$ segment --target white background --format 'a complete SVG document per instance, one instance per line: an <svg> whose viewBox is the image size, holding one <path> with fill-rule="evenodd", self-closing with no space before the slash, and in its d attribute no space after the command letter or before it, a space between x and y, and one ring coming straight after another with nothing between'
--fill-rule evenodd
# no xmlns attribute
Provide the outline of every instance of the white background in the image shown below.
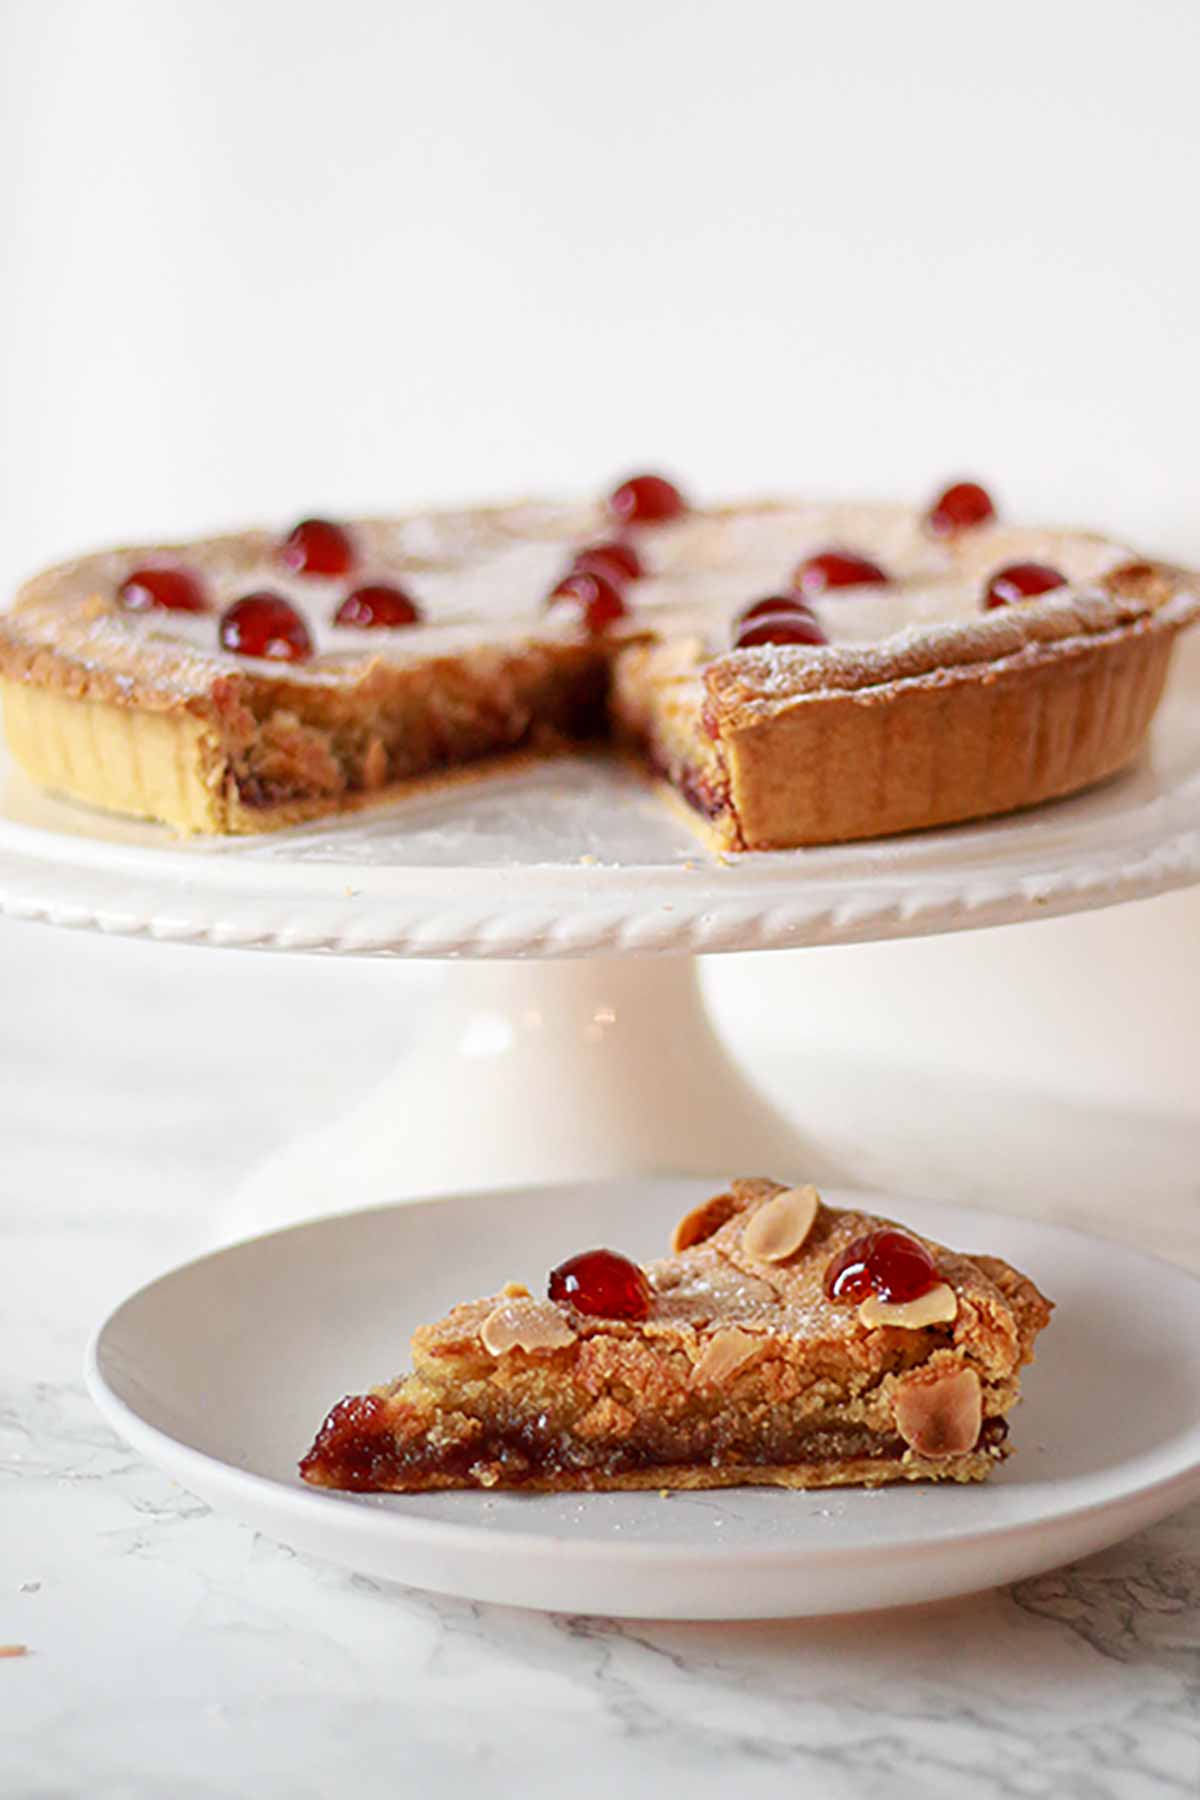
<svg viewBox="0 0 1200 1800"><path fill-rule="evenodd" d="M637 465L664 465L700 495L769 488L921 498L946 474L979 472L1013 514L1106 525L1154 549L1198 558L1200 8L1186 0L901 5L632 3L271 4L271 0L0 0L0 577L6 587L41 563L95 543L479 494L592 490ZM1199 1109L1200 904L1186 895L1085 919L935 943L726 961L711 972L715 1001L739 1044L804 1042L1060 1091ZM34 927L0 929L8 991L54 993L54 1059L70 1056L83 1003L116 1020L132 957L159 958L165 983L198 953L66 940ZM411 978L400 968L356 976L303 963L259 975L244 958L211 955L205 967L237 1027L261 992L302 1012L318 992L384 1017ZM211 1106L236 1105L244 1087L238 1055L212 1073ZM187 1021L164 1017L163 1050Z"/></svg>

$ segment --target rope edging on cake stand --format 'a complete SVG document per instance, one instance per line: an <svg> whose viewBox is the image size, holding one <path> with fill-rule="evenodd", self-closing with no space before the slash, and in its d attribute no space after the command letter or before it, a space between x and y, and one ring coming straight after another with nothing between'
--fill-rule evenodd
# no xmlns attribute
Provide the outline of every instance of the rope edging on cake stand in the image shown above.
<svg viewBox="0 0 1200 1800"><path fill-rule="evenodd" d="M0 916L158 941L282 952L315 952L343 956L531 958L688 955L871 941L995 926L1150 897L1200 880L1200 829L1192 829L1142 853L1023 875L895 884L883 880L828 898L819 880L807 888L802 863L794 868L795 885L787 895L722 899L720 867L695 873L704 894L693 897L684 882L640 896L625 883L611 900L595 878L551 903L498 910L494 899L473 906L370 895L351 888L335 901L317 893L290 902L262 892L228 890L210 898L191 886L188 894L170 894L164 885L104 871L82 872L0 848ZM481 881L503 872L488 869Z"/></svg>

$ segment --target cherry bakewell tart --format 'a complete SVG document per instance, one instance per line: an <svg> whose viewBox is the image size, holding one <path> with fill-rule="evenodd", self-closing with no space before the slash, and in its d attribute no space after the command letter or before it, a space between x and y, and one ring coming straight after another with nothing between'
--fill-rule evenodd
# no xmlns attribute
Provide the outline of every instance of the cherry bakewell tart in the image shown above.
<svg viewBox="0 0 1200 1800"><path fill-rule="evenodd" d="M743 1179L691 1212L676 1229L672 1255L641 1267L610 1250L584 1251L553 1270L544 1299L517 1285L464 1305L414 1333L412 1375L335 1405L299 1467L307 1482L339 1490L408 1492L448 1488L592 1489L705 1488L752 1484L804 1488L917 1480L983 1480L1007 1453L1007 1414L1019 1396L1019 1376L1052 1309L1030 1280L996 1257L961 1255L878 1216L825 1206L814 1188Z"/></svg>
<svg viewBox="0 0 1200 1800"><path fill-rule="evenodd" d="M694 508L664 477L638 476L595 503L513 505L347 523L307 518L284 537L257 530L177 546L108 551L61 566L30 581L0 624L0 679L7 739L16 759L42 786L110 810L161 820L184 833L254 833L333 814L519 746L536 751L606 736L626 744L681 795L718 848L767 849L866 838L1003 812L1075 791L1119 769L1138 753L1162 690L1175 633L1200 611L1197 578L1088 533L1015 528L1000 522L986 490L962 481L923 508L782 501Z"/></svg>

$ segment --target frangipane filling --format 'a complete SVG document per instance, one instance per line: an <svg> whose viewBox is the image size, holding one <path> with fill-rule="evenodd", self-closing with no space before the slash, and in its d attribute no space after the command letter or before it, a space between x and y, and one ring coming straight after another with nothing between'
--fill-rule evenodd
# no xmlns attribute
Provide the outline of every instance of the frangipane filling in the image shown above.
<svg viewBox="0 0 1200 1800"><path fill-rule="evenodd" d="M1001 1263L963 1258L886 1221L824 1207L815 1189L738 1182L680 1223L674 1256L641 1267L608 1248L583 1252L554 1269L542 1300L519 1287L463 1305L413 1337L413 1375L335 1405L300 1468L317 1485L364 1491L455 1487L588 1487L647 1485L653 1471L668 1485L699 1486L778 1478L785 1486L921 1478L980 1479L1005 1452L1005 1414L1017 1396L1016 1375L1050 1309L1030 1283Z"/></svg>

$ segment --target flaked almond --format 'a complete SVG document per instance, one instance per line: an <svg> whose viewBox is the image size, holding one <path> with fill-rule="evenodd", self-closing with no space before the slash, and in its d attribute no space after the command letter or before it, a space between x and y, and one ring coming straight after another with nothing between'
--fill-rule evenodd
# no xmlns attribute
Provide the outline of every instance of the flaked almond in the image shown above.
<svg viewBox="0 0 1200 1800"><path fill-rule="evenodd" d="M958 1300L954 1289L945 1283L939 1283L915 1299L905 1302L889 1302L874 1294L862 1301L857 1312L859 1322L869 1329L887 1326L916 1330L935 1325L952 1323L957 1318Z"/></svg>
<svg viewBox="0 0 1200 1800"><path fill-rule="evenodd" d="M910 1379L897 1388L892 1399L892 1409L897 1431L909 1446L923 1456L934 1458L963 1454L976 1446L982 1426L982 1391L978 1375L971 1368L960 1368L938 1376L932 1380Z"/></svg>
<svg viewBox="0 0 1200 1800"><path fill-rule="evenodd" d="M387 752L383 741L378 735L372 735L369 740L362 761L362 770L361 777L363 788L368 791L375 790L384 784L387 774Z"/></svg>
<svg viewBox="0 0 1200 1800"><path fill-rule="evenodd" d="M1137 560L1125 563L1111 570L1104 576L1102 585L1112 592L1122 596L1126 595L1154 607L1164 604L1171 596L1175 584L1172 570L1166 565Z"/></svg>
<svg viewBox="0 0 1200 1800"><path fill-rule="evenodd" d="M563 1348L573 1342L576 1334L562 1312L553 1302L530 1297L506 1300L489 1314L481 1328L481 1340L488 1352L497 1357L517 1348L530 1353Z"/></svg>
<svg viewBox="0 0 1200 1800"><path fill-rule="evenodd" d="M736 1328L718 1330L708 1341L699 1359L693 1368L691 1378L693 1384L703 1383L718 1384L728 1379L754 1355L761 1345L762 1339Z"/></svg>
<svg viewBox="0 0 1200 1800"><path fill-rule="evenodd" d="M751 1256L773 1263L783 1262L798 1251L807 1239L817 1215L821 1199L815 1187L808 1185L780 1192L754 1213L742 1234L741 1247Z"/></svg>
<svg viewBox="0 0 1200 1800"><path fill-rule="evenodd" d="M674 1253L680 1253L712 1236L735 1212L735 1201L731 1194L726 1193L707 1199L694 1208L677 1224L671 1242L671 1248Z"/></svg>

